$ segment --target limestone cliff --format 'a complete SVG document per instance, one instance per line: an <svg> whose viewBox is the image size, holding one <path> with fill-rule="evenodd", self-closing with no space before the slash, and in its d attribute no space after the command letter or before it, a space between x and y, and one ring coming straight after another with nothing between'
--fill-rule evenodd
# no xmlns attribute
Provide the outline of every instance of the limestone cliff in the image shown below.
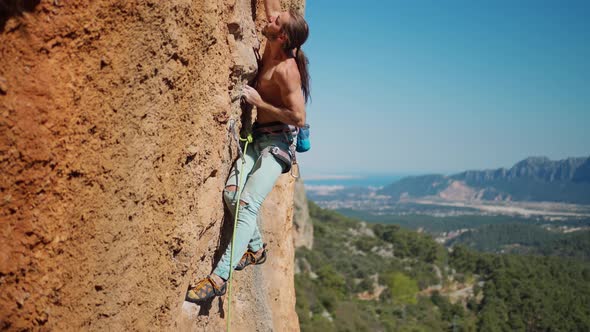
<svg viewBox="0 0 590 332"><path fill-rule="evenodd" d="M182 304L189 281L209 273L231 231L231 221L225 220L221 192L231 164L236 158L236 145L229 134L229 123L251 119L240 107L238 96L242 86L256 75L256 61L252 48L259 45L255 27L263 25L264 9L256 0L84 1L8 1L1 2L0 15L0 230L0 328L11 330L216 330L224 329L227 297L213 301L211 307ZM262 225L271 252L267 264L236 273L232 302L232 325L240 330L298 330L298 324L294 309L292 224L293 180L285 174L265 203ZM303 0L283 1L283 5L303 9Z"/></svg>
<svg viewBox="0 0 590 332"><path fill-rule="evenodd" d="M294 200L293 234L294 244L296 248L301 247L305 247L311 250L313 245L313 225L309 213L308 203L303 180L300 177L295 183L295 202Z"/></svg>

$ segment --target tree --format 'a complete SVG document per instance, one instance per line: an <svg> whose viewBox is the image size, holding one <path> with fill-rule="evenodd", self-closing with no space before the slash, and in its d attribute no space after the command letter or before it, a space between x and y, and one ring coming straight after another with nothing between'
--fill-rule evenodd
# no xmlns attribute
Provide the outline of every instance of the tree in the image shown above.
<svg viewBox="0 0 590 332"><path fill-rule="evenodd" d="M419 290L416 280L415 280L400 272L394 272L388 276L387 280L388 282L387 286L389 287L391 294L394 300L395 301L402 304L417 304L416 295Z"/></svg>

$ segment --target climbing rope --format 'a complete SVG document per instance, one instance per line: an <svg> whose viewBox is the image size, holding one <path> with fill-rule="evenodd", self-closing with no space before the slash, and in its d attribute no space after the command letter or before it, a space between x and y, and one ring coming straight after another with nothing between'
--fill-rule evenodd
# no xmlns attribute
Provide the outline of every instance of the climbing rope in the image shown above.
<svg viewBox="0 0 590 332"><path fill-rule="evenodd" d="M237 197L236 198L236 206L234 216L234 220L231 244L230 255L230 263L229 276L227 281L228 285L228 305L227 330L229 332L231 324L231 299L232 287L233 263L234 247L236 231L236 228L238 220L240 203L241 190L240 186L242 182L243 170L246 161L244 156L246 155L249 144L253 142L253 136L249 133L246 138L239 137L237 133L234 128L235 122L230 123L230 127L233 132L234 137L238 144L238 150L242 161L238 178L238 186L236 186ZM243 153L240 145L240 141L245 143Z"/></svg>
<svg viewBox="0 0 590 332"><path fill-rule="evenodd" d="M238 176L238 182L236 187L237 195L232 236L230 254L230 264L228 280L228 310L227 327L226 325L227 332L230 332L231 320L231 295L232 287L233 263L234 247L236 231L236 228L238 220L240 203L241 189L240 187L242 182L243 170L245 163L245 156L247 152L248 145L254 141L251 133L248 133L246 138L241 138L235 129L235 120L230 121L230 129L237 144L239 155L242 160L242 163L240 168L240 172ZM240 141L245 142L244 151L242 151ZM239 94L239 99L243 98L243 94ZM244 21L241 21L241 26L245 26ZM260 64L258 61L259 54L256 61ZM238 91L242 90L241 86Z"/></svg>

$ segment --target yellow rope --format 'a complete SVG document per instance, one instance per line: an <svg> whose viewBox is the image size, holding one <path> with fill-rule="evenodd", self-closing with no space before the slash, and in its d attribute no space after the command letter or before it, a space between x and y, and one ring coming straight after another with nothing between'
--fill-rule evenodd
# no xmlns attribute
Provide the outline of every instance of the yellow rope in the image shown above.
<svg viewBox="0 0 590 332"><path fill-rule="evenodd" d="M253 138L251 134L247 134L249 135L245 138L238 137L240 141L245 142L244 150L242 156L242 162L239 175L237 190L236 205L232 237L231 243L230 258L230 264L228 281L228 308L227 327L227 331L230 332L231 318L231 295L232 285L231 281L233 272L233 261L234 247L236 228L238 220L239 210L240 205L241 188L244 164L246 163L245 158L249 144L253 142Z"/></svg>

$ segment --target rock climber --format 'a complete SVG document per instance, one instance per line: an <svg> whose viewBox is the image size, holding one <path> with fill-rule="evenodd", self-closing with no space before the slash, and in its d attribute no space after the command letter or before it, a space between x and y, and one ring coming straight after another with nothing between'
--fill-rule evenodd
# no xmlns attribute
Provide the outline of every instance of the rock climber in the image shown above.
<svg viewBox="0 0 590 332"><path fill-rule="evenodd" d="M289 149L296 136L296 127L304 127L306 116L305 105L310 95L307 59L301 47L306 40L309 32L308 26L302 15L295 11L281 11L279 0L265 0L264 4L268 22L261 32L267 39L255 87L245 86L243 96L247 102L257 108L257 117L252 130L254 140L244 157L242 183L238 183L240 177L238 165L242 160L235 161L224 190L224 200L232 214L236 211L237 190L241 190L237 223L234 238L234 258L230 265L231 245L230 243L211 274L189 289L186 297L189 302L199 302L225 294L230 267L238 271L249 265L256 265L264 263L267 257L266 246L263 242L257 222L257 217L260 207L281 174L289 171L294 151Z"/></svg>

